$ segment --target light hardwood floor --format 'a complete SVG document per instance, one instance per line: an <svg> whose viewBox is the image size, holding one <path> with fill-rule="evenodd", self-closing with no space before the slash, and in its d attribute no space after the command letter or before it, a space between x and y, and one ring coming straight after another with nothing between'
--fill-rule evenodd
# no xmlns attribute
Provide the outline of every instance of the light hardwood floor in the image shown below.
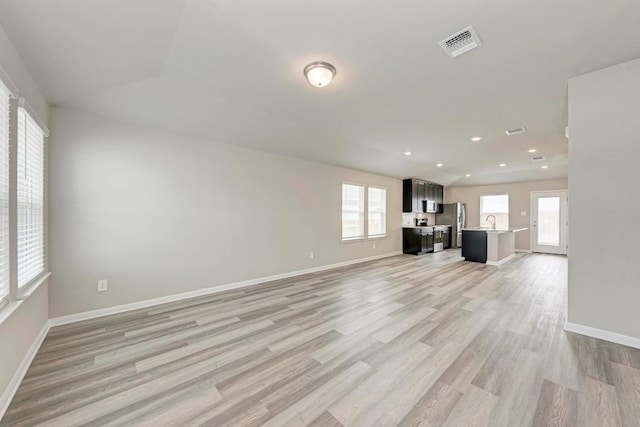
<svg viewBox="0 0 640 427"><path fill-rule="evenodd" d="M131 426L264 425L365 426L383 425L470 426L640 426L640 350L564 332L567 258L553 255L521 255L499 268L461 261L457 250L422 257L400 256L331 271L265 284L52 329L35 359L2 422L1 426Z"/></svg>

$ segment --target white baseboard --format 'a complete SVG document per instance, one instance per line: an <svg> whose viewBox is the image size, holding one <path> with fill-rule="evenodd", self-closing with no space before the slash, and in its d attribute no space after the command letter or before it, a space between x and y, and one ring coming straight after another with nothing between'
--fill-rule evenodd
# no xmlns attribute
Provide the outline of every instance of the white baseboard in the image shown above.
<svg viewBox="0 0 640 427"><path fill-rule="evenodd" d="M57 317L50 319L50 327L58 326L101 317L146 308L158 305L221 292L273 281L319 272L356 264L403 254L401 251L396 252L379 255L301 270L243 281L205 288L193 291L177 294L111 307L68 315Z"/></svg>
<svg viewBox="0 0 640 427"><path fill-rule="evenodd" d="M566 321L564 328L565 331L571 332L590 337L604 340L634 348L640 349L640 338L628 336L609 331L578 324Z"/></svg>
<svg viewBox="0 0 640 427"><path fill-rule="evenodd" d="M8 385L0 397L0 420L2 419L11 402L31 364L46 336L50 328L50 322L46 321L42 328L34 340Z"/></svg>
<svg viewBox="0 0 640 427"><path fill-rule="evenodd" d="M503 264L511 260L511 259L515 258L515 254L512 254L508 256L499 261L486 261L486 263L487 265L498 266Z"/></svg>
<svg viewBox="0 0 640 427"><path fill-rule="evenodd" d="M515 249L514 251L517 253L532 253L532 251L531 250L521 249Z"/></svg>

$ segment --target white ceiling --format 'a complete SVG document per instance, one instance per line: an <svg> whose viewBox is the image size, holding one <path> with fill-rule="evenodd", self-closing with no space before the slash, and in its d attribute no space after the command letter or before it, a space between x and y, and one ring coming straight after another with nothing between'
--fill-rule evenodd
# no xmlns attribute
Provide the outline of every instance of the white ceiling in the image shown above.
<svg viewBox="0 0 640 427"><path fill-rule="evenodd" d="M210 139L398 177L419 177L450 185L473 185L567 177L567 141L563 135L567 120L567 78L640 57L640 2L636 0L348 0L301 1L297 0L56 0L0 0L0 22L52 105L92 111L102 115ZM484 43L482 47L450 60L437 42L472 24ZM331 62L338 70L332 85L320 90L309 85L301 72L306 64L318 60ZM550 167L543 171L526 150L534 146ZM507 138L504 130L525 125L529 133ZM471 143L470 136L482 135L482 142ZM402 155L405 150L414 152L410 159Z"/></svg>

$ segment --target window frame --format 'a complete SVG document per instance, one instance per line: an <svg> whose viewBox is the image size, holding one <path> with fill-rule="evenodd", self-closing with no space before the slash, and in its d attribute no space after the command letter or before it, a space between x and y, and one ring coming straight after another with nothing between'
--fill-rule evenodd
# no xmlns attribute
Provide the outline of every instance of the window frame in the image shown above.
<svg viewBox="0 0 640 427"><path fill-rule="evenodd" d="M366 215L366 210L367 202L366 198L367 194L367 186L363 184L351 182L342 182L340 187L341 191L341 216L340 220L341 226L340 228L341 232L341 242L348 242L365 240L367 232ZM344 218L343 220L344 213L357 213L361 216L362 224L362 235L351 237L344 237ZM362 190L362 199L360 202L360 209L356 211L354 210L349 210L345 211L344 206L344 187L346 186L360 187Z"/></svg>
<svg viewBox="0 0 640 427"><path fill-rule="evenodd" d="M46 146L47 130L43 129L36 116L28 109L23 101L22 105L18 106L16 114L18 119L16 123L20 123L20 115L24 115L24 142L19 139L20 128L16 130L15 145L15 161L12 161L15 173L15 208L14 212L16 232L15 237L15 268L17 292L22 295L47 272L47 238L46 222L47 210L46 187ZM19 230L21 215L20 209L21 205L30 207L29 216L33 216L34 197L30 197L27 202L19 200L18 196L20 179L18 173L21 169L19 163L21 146L24 144L26 150L29 133L35 131L38 135L39 151L41 166L39 173L41 178L41 194L37 194L40 198L35 205L38 209L42 219L40 224L42 245L38 250L41 255L42 266L36 273L29 276L24 282L20 284L20 271L19 267L21 259L19 249L21 234ZM21 168L27 173L27 165L30 155L25 151L24 156L25 165ZM35 127L35 129L27 130L28 126ZM34 184L28 180L26 184Z"/></svg>
<svg viewBox="0 0 640 427"><path fill-rule="evenodd" d="M0 325L13 314L12 313L50 277L48 258L48 203L47 160L49 129L25 99L19 95L19 90L0 66L0 82L8 89L9 95L9 160L8 164L9 184L8 214L9 222L9 295L0 299ZM18 288L18 166L18 135L19 113L22 108L29 118L42 134L41 159L41 170L38 174L42 176L41 203L42 225L42 254L43 268L29 280Z"/></svg>
<svg viewBox="0 0 640 427"><path fill-rule="evenodd" d="M348 181L342 181L340 188L341 190L340 236L340 243L361 242L371 240L381 240L387 238L388 223L387 219L388 205L387 200L388 188L383 186L366 184ZM363 236L344 238L342 234L343 226L342 213L346 212L342 208L342 204L343 200L342 195L343 187L346 185L361 187L363 190ZM369 235L369 188L384 190L385 194L384 209L384 234Z"/></svg>
<svg viewBox="0 0 640 427"><path fill-rule="evenodd" d="M385 187L373 185L367 185L366 197L367 213L366 224L367 228L366 233L367 239L379 239L387 237L387 193L388 189ZM370 195L370 191L373 190L382 190L384 193L384 197L383 208L382 212L374 211L371 210ZM369 224L372 212L375 213L382 213L382 221L383 233L379 234L371 234Z"/></svg>
<svg viewBox="0 0 640 427"><path fill-rule="evenodd" d="M6 282L4 287L3 285L4 292L0 294L0 309L8 305L12 298L14 293L12 287L12 279L11 275L12 271L12 253L11 200L12 189L11 184L11 167L12 157L11 152L12 130L12 114L15 96L9 85L5 84L4 80L0 79L1 90L6 94L6 122L3 126L6 132L6 142L1 142L3 145L2 150L6 152L6 159L0 159L4 164L6 185L6 200L0 200L0 209L6 210L6 217L3 216L3 221L7 221L1 227L6 228L6 235L3 244L6 244L6 260L5 262L7 271L1 274L6 274ZM4 121L5 116L1 117Z"/></svg>

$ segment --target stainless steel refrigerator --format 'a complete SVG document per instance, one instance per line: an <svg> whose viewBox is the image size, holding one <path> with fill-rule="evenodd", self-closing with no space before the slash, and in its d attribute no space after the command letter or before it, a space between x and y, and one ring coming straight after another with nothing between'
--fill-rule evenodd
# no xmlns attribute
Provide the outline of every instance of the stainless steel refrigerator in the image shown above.
<svg viewBox="0 0 640 427"><path fill-rule="evenodd" d="M466 224L466 211L465 204L458 202L459 203L442 204L443 212L436 215L436 225L452 225L451 236L451 248L458 248L462 247L462 230Z"/></svg>

